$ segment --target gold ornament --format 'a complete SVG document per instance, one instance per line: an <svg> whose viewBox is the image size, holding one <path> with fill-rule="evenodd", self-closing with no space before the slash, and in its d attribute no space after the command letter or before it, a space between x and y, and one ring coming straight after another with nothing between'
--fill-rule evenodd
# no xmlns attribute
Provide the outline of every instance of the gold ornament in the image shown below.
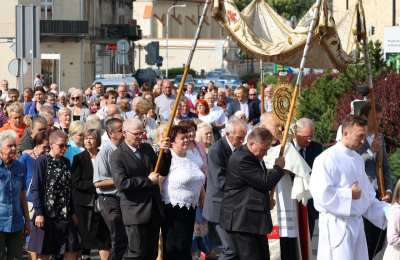
<svg viewBox="0 0 400 260"><path fill-rule="evenodd" d="M291 83L284 82L280 82L276 87L274 91L272 100L273 106L273 113L275 118L284 126L287 119L287 116L289 112L292 93L293 93L293 87L289 84Z"/></svg>

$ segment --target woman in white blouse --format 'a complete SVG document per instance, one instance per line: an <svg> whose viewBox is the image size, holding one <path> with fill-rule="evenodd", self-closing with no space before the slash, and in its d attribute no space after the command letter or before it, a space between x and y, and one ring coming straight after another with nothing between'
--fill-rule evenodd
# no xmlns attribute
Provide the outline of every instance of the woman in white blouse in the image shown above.
<svg viewBox="0 0 400 260"><path fill-rule="evenodd" d="M162 182L161 195L162 199L165 205L165 212L166 218L163 227L163 236L165 253L164 260L192 260L191 251L192 237L194 228L196 207L199 206L200 197L204 195L203 190L203 186L205 182L205 175L200 168L198 164L191 159L188 155L189 143L188 131L187 127L177 125L172 127L170 137L171 147L170 152L171 156L166 156L166 160L171 160L170 170L163 183Z"/></svg>

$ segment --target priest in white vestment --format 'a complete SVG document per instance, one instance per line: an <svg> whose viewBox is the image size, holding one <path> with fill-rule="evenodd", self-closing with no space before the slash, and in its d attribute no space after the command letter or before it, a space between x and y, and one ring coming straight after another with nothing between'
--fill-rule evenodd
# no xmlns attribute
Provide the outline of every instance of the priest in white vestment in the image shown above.
<svg viewBox="0 0 400 260"><path fill-rule="evenodd" d="M318 260L362 260L369 259L363 221L363 217L367 218L370 222L382 229L386 227L386 221L383 209L389 205L375 198L375 192L365 172L364 161L362 158L355 150L361 146L366 134L366 129L367 121L360 117L349 115L342 124L343 134L341 141L336 144L325 151L315 159L310 180L310 190L313 197L316 210L320 211L319 224L319 229Z"/></svg>
<svg viewBox="0 0 400 260"><path fill-rule="evenodd" d="M287 142L284 153L285 161L285 169L294 173L294 180L288 175L283 176L276 187L276 208L279 231L280 242L279 250L280 259L284 260L291 259L300 259L299 255L300 251L298 247L299 243L298 208L297 201L302 202L305 206L307 201L311 196L309 190L309 181L311 169L303 158L298 152L291 142ZM261 115L259 126L267 129L273 134L276 140L280 140L279 124L274 118L272 113L267 112ZM264 157L264 161L268 168L273 166L276 159L279 156L280 144L270 148ZM274 259L275 251L271 250L271 259Z"/></svg>

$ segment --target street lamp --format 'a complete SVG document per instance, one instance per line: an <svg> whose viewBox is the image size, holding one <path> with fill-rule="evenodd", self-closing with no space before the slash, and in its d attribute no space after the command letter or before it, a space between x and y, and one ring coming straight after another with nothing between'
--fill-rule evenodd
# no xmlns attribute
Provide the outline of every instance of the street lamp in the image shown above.
<svg viewBox="0 0 400 260"><path fill-rule="evenodd" d="M166 26L167 27L166 30L166 77L168 80L168 50L169 30L169 13L172 9L177 8L181 8L186 7L186 4L182 4L180 5L173 5L169 7L167 11Z"/></svg>

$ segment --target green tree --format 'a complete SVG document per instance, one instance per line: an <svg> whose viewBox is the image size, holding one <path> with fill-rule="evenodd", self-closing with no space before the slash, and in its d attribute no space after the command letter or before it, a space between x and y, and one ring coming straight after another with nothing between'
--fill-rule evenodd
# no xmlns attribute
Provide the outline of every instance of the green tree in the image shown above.
<svg viewBox="0 0 400 260"><path fill-rule="evenodd" d="M293 16L296 16L298 20L299 19L306 13L315 1L316 0L267 0L267 3L271 5L278 13L288 19L289 19ZM239 10L241 10L245 8L252 0L235 0L235 4L236 4Z"/></svg>

